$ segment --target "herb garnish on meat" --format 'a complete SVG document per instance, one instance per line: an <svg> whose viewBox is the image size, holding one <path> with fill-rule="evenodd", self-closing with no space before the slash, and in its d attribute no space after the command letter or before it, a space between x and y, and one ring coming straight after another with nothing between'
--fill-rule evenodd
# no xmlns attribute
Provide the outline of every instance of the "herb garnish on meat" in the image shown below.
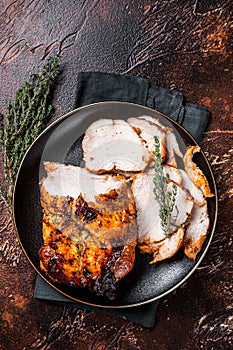
<svg viewBox="0 0 233 350"><path fill-rule="evenodd" d="M172 212L175 207L178 216L178 209L175 204L175 200L177 192L177 187L173 182L172 189L168 191L168 185L169 175L167 174L164 176L161 156L160 151L160 143L158 137L154 136L155 146L155 175L153 180L154 184L153 193L154 191L155 198L160 206L159 213L161 224L165 235L168 236L172 235L171 227L174 223L174 218L172 218Z"/></svg>

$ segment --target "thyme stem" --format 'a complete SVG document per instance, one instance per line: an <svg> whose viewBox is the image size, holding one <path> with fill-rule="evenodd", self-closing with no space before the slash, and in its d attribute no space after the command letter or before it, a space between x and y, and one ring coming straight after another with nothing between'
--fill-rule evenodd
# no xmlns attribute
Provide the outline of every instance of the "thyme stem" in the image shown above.
<svg viewBox="0 0 233 350"><path fill-rule="evenodd" d="M14 184L21 161L26 151L31 144L41 132L51 114L52 106L48 101L48 97L51 90L52 84L60 71L59 62L60 56L56 56L54 57L50 57L44 66L41 74L31 74L28 82L24 82L20 88L16 91L14 101L6 100L6 109L5 124L4 121L4 116L0 113L0 140L3 156L5 183L0 189L0 197L7 205L10 211Z"/></svg>
<svg viewBox="0 0 233 350"><path fill-rule="evenodd" d="M167 174L164 176L162 161L160 150L160 143L158 137L154 136L155 146L155 175L153 180L154 186L153 190L155 198L158 203L160 208L159 211L159 215L162 227L165 235L169 237L172 233L171 225L174 225L174 218L172 218L172 212L175 207L178 216L178 209L175 204L175 200L177 192L177 187L173 182L172 186L172 190L168 190L169 175Z"/></svg>

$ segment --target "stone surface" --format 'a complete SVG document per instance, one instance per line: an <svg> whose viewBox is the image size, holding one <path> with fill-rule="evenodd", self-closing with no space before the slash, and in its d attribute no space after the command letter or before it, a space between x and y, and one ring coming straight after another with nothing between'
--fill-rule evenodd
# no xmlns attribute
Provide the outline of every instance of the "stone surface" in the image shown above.
<svg viewBox="0 0 233 350"><path fill-rule="evenodd" d="M0 350L11 349L71 349L129 349L190 350L232 349L233 306L232 281L233 181L232 177L233 141L233 91L232 0L182 1L175 0L167 1L85 0L80 1L70 0L57 1L35 0L14 1L2 0L0 6L0 112L5 113L5 99L13 97L16 90L32 71L38 71L51 53L62 53L62 72L54 92L55 119L73 108L78 71L95 70L145 76L157 85L182 91L189 102L204 105L212 112L212 118L202 142L203 149L212 166L219 192L219 214L215 235L207 255L197 270L187 282L159 303L156 326L149 330L126 321L103 315L81 311L69 306L60 306L33 299L33 292L36 274L25 257L19 244L9 214L1 202L0 231ZM1 159L1 184L3 181L3 168Z"/></svg>

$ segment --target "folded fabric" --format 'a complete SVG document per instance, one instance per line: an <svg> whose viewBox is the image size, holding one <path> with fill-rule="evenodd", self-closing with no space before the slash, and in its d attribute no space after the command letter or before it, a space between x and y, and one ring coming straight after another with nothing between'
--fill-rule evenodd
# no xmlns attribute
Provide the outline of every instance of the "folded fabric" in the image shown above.
<svg viewBox="0 0 233 350"><path fill-rule="evenodd" d="M187 103L181 93L176 91L153 86L148 80L144 78L97 72L83 72L78 75L78 80L76 98L74 108L98 102L109 101L118 101L135 103L155 109L167 115L176 121L189 131L196 140L200 143L203 133L206 129L210 115L209 111L206 108ZM63 303L67 303L73 306L91 311L104 313L110 315L120 317L139 324L145 327L153 327L156 319L156 312L158 305L158 300L148 304L132 308L116 309L105 309L86 305L74 301L64 296L51 287L38 275L34 294L35 298L43 299Z"/></svg>
<svg viewBox="0 0 233 350"><path fill-rule="evenodd" d="M86 305L68 298L63 295L49 285L38 275L36 281L34 293L34 298L41 299L51 301L58 303L64 303L67 305L92 312L100 313L124 319L130 321L148 328L152 328L155 324L157 305L158 307L158 302L156 301L141 306L137 306L132 308L125 308L121 309L113 308L103 308L92 306Z"/></svg>
<svg viewBox="0 0 233 350"><path fill-rule="evenodd" d="M205 107L194 105L186 102L184 96L178 91L161 88L153 85L146 79L141 77L122 76L121 75L97 72L83 72L78 75L78 80L76 98L74 108L97 102L110 101L115 101L130 102L146 106L157 110L167 115L176 121L186 129L199 143L208 124L210 113Z"/></svg>

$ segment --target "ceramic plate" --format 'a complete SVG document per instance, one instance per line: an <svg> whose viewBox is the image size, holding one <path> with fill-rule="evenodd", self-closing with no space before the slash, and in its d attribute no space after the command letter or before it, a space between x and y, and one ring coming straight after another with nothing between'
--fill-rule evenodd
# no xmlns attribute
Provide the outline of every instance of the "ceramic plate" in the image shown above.
<svg viewBox="0 0 233 350"><path fill-rule="evenodd" d="M26 255L34 268L41 277L54 288L71 299L92 305L103 307L130 307L147 303L160 298L177 288L193 273L203 258L210 244L215 228L217 213L217 197L215 181L210 167L202 151L195 155L195 161L203 171L209 182L211 189L215 196L207 200L210 219L210 231L202 249L194 262L186 257L182 249L173 257L152 265L148 264L152 257L146 254L140 254L137 250L135 265L132 271L122 280L117 285L117 295L115 300L111 301L106 298L100 298L90 291L80 288L74 288L54 283L40 271L38 253L39 249L43 243L42 234L42 210L40 204L39 182L44 175L41 165L44 161L51 161L81 166L83 163L81 143L86 129L92 122L100 118L125 119L142 115L149 115L160 120L162 124L173 128L180 146L181 150L185 151L186 145L196 145L195 141L187 131L171 119L155 110L143 106L122 102L102 102L79 108L61 117L47 128L36 140L25 155L20 167L15 187L13 208L15 224L19 240Z"/></svg>

